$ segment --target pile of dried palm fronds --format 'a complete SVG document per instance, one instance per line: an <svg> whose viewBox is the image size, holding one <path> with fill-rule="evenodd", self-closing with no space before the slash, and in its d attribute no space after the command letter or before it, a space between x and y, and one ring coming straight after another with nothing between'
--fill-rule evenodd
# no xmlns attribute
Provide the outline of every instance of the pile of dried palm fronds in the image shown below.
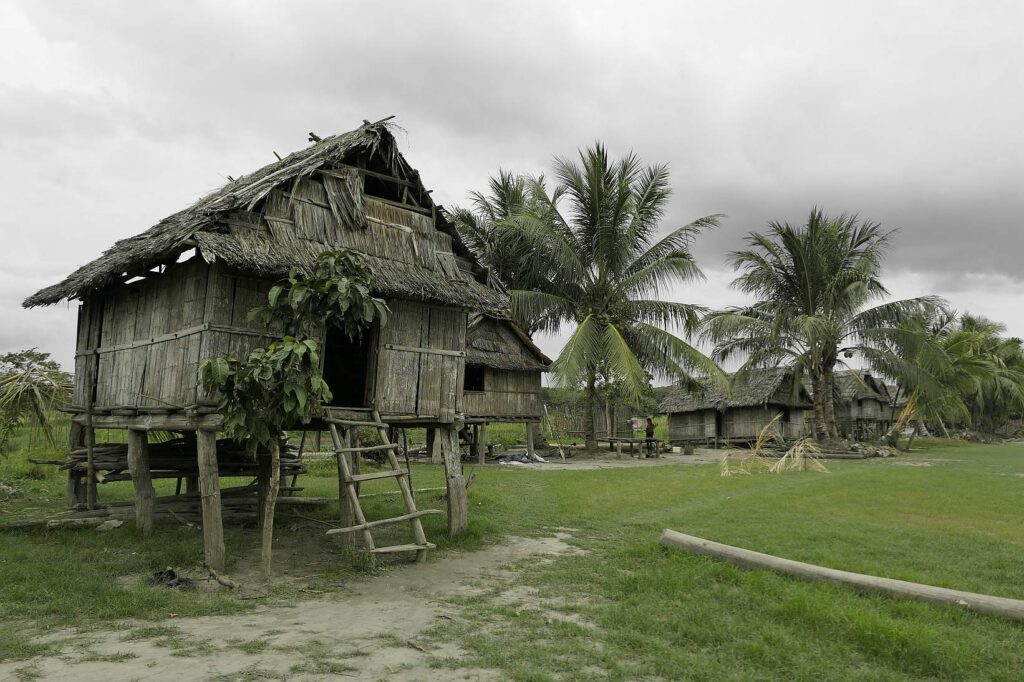
<svg viewBox="0 0 1024 682"><path fill-rule="evenodd" d="M828 473L827 469L816 456L822 452L814 439L804 438L799 440L789 448L779 457L768 454L767 445L773 442L784 444L784 440L776 427L782 416L778 413L760 432L749 453L735 464L731 464L728 449L724 452L721 461L721 476L750 475L754 473L780 473L784 471L812 471Z"/></svg>

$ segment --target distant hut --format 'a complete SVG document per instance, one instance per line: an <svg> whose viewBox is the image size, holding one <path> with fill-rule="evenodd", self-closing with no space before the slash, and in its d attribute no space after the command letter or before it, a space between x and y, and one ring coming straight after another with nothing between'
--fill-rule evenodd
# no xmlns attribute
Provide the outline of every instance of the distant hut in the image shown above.
<svg viewBox="0 0 1024 682"><path fill-rule="evenodd" d="M782 414L776 427L784 438L802 438L806 432L805 415L807 410L813 407L810 396L802 383L794 389L792 372L786 368L751 369L743 376L731 375L729 392L709 385L702 394L676 387L660 402L659 411L668 415L669 441L677 442L696 441L712 442L753 441L776 416Z"/></svg>
<svg viewBox="0 0 1024 682"><path fill-rule="evenodd" d="M834 374L834 394L836 398L836 417L841 436L861 440L880 437L886 432L891 424L892 398L885 383L864 370L848 370Z"/></svg>
<svg viewBox="0 0 1024 682"><path fill-rule="evenodd" d="M361 252L376 276L375 293L385 298L391 310L389 321L355 344L343 334L321 329L323 372L334 396L329 415L346 433L348 425L383 423L391 427L426 426L439 429L444 437L451 526L464 524L464 510L451 510L466 498L459 462L457 433L462 413L468 315L472 313L504 314L508 298L488 285L487 272L473 258L402 154L385 122L380 122L324 139L311 135L312 145L231 182L137 236L121 240L99 258L25 300L26 308L80 299L75 373L73 450L84 446L88 428L181 432L190 435L195 448L175 469L214 472L201 480L204 529L220 526L219 483L216 475L238 474L218 466L216 396L205 394L196 372L203 360L229 352L240 356L268 341L266 329L246 318L249 310L263 301L272 282L293 268L306 269L321 252L343 248ZM144 438L129 439L128 459L137 461L132 477L148 485L149 465L138 471L139 453L147 451ZM84 500L81 466L71 471L70 503Z"/></svg>
<svg viewBox="0 0 1024 682"><path fill-rule="evenodd" d="M541 376L552 363L523 331L509 320L489 315L477 314L470 317L466 345L466 366L463 386L466 423L473 425L474 433L473 444L482 462L485 453L479 444L486 442L486 424L518 422L527 424L526 437L529 451L533 449L533 432L530 425L540 424L543 414Z"/></svg>

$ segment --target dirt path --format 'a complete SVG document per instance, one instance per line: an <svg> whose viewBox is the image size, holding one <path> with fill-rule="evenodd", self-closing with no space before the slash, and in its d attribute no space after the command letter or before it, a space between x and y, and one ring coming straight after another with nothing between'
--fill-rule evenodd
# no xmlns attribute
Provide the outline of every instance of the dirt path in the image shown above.
<svg viewBox="0 0 1024 682"><path fill-rule="evenodd" d="M444 604L451 597L475 594L491 585L514 583L515 574L507 564L535 555L552 556L580 551L565 542L568 535L559 532L553 537L541 539L513 538L502 544L477 552L452 554L424 565L404 565L323 598L301 602L291 607L264 607L242 615L171 619L159 624L131 622L100 632L59 632L47 637L64 642L62 652L56 655L0 665L0 679L72 679L82 682L111 682L117 680L321 680L325 679L390 680L486 680L501 679L494 670L430 668L431 660L462 655L455 645L425 645L416 638L440 621L459 619L459 611Z"/></svg>

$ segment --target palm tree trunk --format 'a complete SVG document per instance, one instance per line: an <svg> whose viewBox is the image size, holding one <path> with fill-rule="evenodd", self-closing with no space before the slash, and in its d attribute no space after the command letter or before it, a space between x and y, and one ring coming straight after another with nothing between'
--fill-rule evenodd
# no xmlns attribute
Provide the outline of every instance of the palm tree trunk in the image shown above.
<svg viewBox="0 0 1024 682"><path fill-rule="evenodd" d="M833 373L833 369L825 369L822 374L823 409L826 426L827 435L830 440L839 441L839 434L836 420L834 404Z"/></svg>
<svg viewBox="0 0 1024 682"><path fill-rule="evenodd" d="M597 406L596 375L592 371L588 377L585 392L585 407L584 432L585 448L589 451L597 450L597 443L595 429L595 413Z"/></svg>
<svg viewBox="0 0 1024 682"><path fill-rule="evenodd" d="M823 442L828 440L828 434L824 414L824 406L821 374L815 373L811 376L815 421L815 437L817 441Z"/></svg>

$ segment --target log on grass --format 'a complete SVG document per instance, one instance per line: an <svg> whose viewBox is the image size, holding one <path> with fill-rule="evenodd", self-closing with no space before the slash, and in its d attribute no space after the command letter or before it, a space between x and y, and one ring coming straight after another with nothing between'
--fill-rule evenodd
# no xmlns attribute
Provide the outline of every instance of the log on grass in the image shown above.
<svg viewBox="0 0 1024 682"><path fill-rule="evenodd" d="M915 599L936 604L957 606L970 610L1024 622L1024 601L938 587L828 568L718 543L665 528L659 541L663 546L719 559L745 568L768 569L787 575L817 581L849 586L861 591L876 592L892 596Z"/></svg>

